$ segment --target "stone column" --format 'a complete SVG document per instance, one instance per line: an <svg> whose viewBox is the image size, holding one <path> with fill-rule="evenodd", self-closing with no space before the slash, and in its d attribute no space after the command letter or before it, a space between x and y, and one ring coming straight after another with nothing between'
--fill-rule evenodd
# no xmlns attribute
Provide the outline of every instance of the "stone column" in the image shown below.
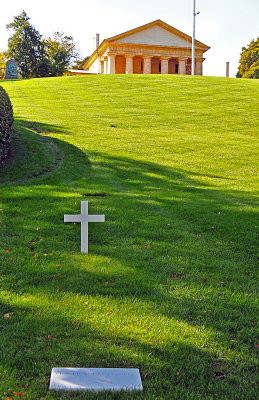
<svg viewBox="0 0 259 400"><path fill-rule="evenodd" d="M104 60L104 74L108 74L108 57L105 57Z"/></svg>
<svg viewBox="0 0 259 400"><path fill-rule="evenodd" d="M179 58L179 61L178 74L183 75L187 74L186 73L186 62L188 58L186 57L181 57L183 58Z"/></svg>
<svg viewBox="0 0 259 400"><path fill-rule="evenodd" d="M133 74L133 56L126 56L128 55L125 56L126 60L126 74Z"/></svg>
<svg viewBox="0 0 259 400"><path fill-rule="evenodd" d="M145 57L143 58L144 62L143 69L143 74L151 74L151 57Z"/></svg>
<svg viewBox="0 0 259 400"><path fill-rule="evenodd" d="M168 63L169 59L167 58L161 58L161 74L168 74Z"/></svg>
<svg viewBox="0 0 259 400"><path fill-rule="evenodd" d="M108 55L108 74L115 74L115 55Z"/></svg>
<svg viewBox="0 0 259 400"><path fill-rule="evenodd" d="M100 63L100 73L103 74L105 73L105 64L104 60L101 60Z"/></svg>
<svg viewBox="0 0 259 400"><path fill-rule="evenodd" d="M203 63L204 59L202 58L196 58L195 69L195 74L198 75L203 75Z"/></svg>
<svg viewBox="0 0 259 400"><path fill-rule="evenodd" d="M226 62L226 77L229 77L229 67L230 63L228 62Z"/></svg>

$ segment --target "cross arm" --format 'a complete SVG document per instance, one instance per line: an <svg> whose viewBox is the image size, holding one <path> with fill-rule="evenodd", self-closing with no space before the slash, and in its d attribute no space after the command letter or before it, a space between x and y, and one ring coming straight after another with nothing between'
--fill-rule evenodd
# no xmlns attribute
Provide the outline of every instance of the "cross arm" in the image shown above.
<svg viewBox="0 0 259 400"><path fill-rule="evenodd" d="M81 215L79 214L75 215L64 215L64 222L81 222L82 220Z"/></svg>
<svg viewBox="0 0 259 400"><path fill-rule="evenodd" d="M88 215L87 220L88 218L88 222L105 222L105 215Z"/></svg>

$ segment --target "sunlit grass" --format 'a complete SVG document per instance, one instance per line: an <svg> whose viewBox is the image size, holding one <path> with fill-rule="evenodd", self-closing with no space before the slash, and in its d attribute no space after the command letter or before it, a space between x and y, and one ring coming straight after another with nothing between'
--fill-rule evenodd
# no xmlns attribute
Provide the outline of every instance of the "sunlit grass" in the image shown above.
<svg viewBox="0 0 259 400"><path fill-rule="evenodd" d="M48 382L52 367L132 367L140 369L144 393L121 393L118 398L133 399L255 399L257 306L256 299L257 205L256 198L257 182L258 82L216 78L172 76L89 76L55 78L2 82L11 98L15 114L15 133L12 158L0 172L0 257L1 262L0 327L1 332L0 353L1 397L5 399L20 391L26 399L91 398L116 399L116 394L79 394L49 393ZM79 213L81 200L89 200L89 214L105 214L105 224L89 224L89 255L80 254L80 225L63 224L63 215Z"/></svg>

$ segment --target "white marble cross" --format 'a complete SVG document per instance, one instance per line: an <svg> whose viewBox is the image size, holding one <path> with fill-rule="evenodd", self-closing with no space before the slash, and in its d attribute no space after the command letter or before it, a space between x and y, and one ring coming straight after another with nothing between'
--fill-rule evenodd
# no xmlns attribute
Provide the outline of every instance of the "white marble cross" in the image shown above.
<svg viewBox="0 0 259 400"><path fill-rule="evenodd" d="M80 222L81 224L81 252L84 253L88 253L88 222L104 222L105 220L105 216L103 215L88 215L88 201L81 201L81 214L71 215L64 215L64 222Z"/></svg>

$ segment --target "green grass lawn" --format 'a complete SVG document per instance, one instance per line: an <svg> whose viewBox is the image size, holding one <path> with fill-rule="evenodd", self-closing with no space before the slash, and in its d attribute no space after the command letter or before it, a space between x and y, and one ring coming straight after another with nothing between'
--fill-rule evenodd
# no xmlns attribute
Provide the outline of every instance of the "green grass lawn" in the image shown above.
<svg viewBox="0 0 259 400"><path fill-rule="evenodd" d="M258 214L257 189L258 123L259 81L185 76L116 76L65 77L1 82L11 97L15 115L15 132L12 158L0 171L0 399L157 399L239 399L256 399L257 338L256 266ZM144 389L143 393L64 393L47 391L52 367L131 367L140 369ZM89 255L80 254L80 224L63 224L63 214L79 214L81 200L89 200L89 214L105 214L106 223L89 225Z"/></svg>

